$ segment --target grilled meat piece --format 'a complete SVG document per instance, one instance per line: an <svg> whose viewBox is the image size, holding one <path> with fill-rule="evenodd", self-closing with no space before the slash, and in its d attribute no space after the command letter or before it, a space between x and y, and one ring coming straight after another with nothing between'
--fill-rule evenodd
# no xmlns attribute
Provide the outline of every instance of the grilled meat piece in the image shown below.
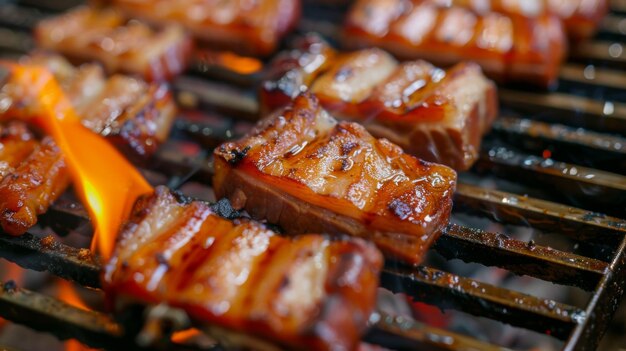
<svg viewBox="0 0 626 351"><path fill-rule="evenodd" d="M52 139L47 137L38 142L22 122L12 122L5 126L0 127L0 224L4 233L12 235L20 235L37 223L37 216L46 212L51 203L58 198L68 186L70 181L69 172L61 152Z"/></svg>
<svg viewBox="0 0 626 351"><path fill-rule="evenodd" d="M249 135L238 141L226 143L216 149L214 187L217 197L229 197L235 208L244 208L255 218L262 218L279 225L289 233L318 232L343 233L372 240L386 255L400 258L411 263L420 263L427 248L438 238L449 218L457 174L448 167L423 161L403 153L399 147L384 139L376 139L357 123L338 122L325 111L313 95L303 94L295 99L292 104L261 122Z"/></svg>
<svg viewBox="0 0 626 351"><path fill-rule="evenodd" d="M181 202L166 188L158 187L153 195L142 198L136 203L133 216L121 231L113 257L106 267L103 285L110 303L120 310L131 304L150 304L165 303L172 307L182 309L190 315L197 326L212 333L214 337L227 343L242 343L254 349L277 349L268 345L300 350L351 350L356 347L375 303L378 275L382 265L382 257L375 247L358 239L333 240L321 235L304 235L293 239L281 237L257 222L245 219L232 221L219 217L203 202Z"/></svg>
<svg viewBox="0 0 626 351"><path fill-rule="evenodd" d="M159 30L154 30L142 23L136 21L126 22L123 16L114 10L84 7L80 7L62 15L41 21L35 29L35 39L40 47L57 51L77 61L100 61L109 73L117 72L137 74L150 81L168 80L182 72L186 67L192 51L192 41L180 27L172 25L166 26Z"/></svg>
<svg viewBox="0 0 626 351"><path fill-rule="evenodd" d="M482 136L487 132L498 113L496 90L495 85L483 76L480 67L472 63L460 63L446 72L424 61L413 61L399 64L390 56L380 49L370 49L344 54L327 54L322 57L336 57L332 63L312 68L307 65L314 55L305 47L290 53L293 65L281 65L280 61L274 63L275 71L280 71L280 67L287 66L282 77L273 76L271 80L264 83L261 92L263 111L271 111L283 106L308 86L320 100L323 107L339 118L357 121L362 124L376 137L384 137L403 148L407 152L427 161L441 163L459 170L469 169L477 158ZM333 50L320 41L315 50L324 47L326 52ZM297 66L299 56L306 58L303 66Z"/></svg>
<svg viewBox="0 0 626 351"><path fill-rule="evenodd" d="M560 64L564 58L566 50L566 40L564 30L559 19L549 15L532 18L526 18L491 12L481 15L464 8L441 8L432 3L419 0L358 0L349 11L345 27L346 46L353 48L377 46L388 50L396 56L406 59L422 58L442 66L448 66L461 61L473 61L479 64L488 76L500 81L521 81L547 87L556 81Z"/></svg>
<svg viewBox="0 0 626 351"><path fill-rule="evenodd" d="M337 54L333 48L315 34L308 34L303 38L295 43L293 50L282 52L273 59L268 67L268 72L262 84L260 94L262 113L267 114L275 109L286 105L301 92L307 89L318 76L330 66Z"/></svg>
<svg viewBox="0 0 626 351"><path fill-rule="evenodd" d="M295 25L300 16L300 0L258 0L254 1L232 0L228 1L208 0L110 0L111 3L132 17L138 18L159 24L168 23L180 24L193 33L196 38L212 47L233 50L241 54L252 55L268 55L274 52L280 41Z"/></svg>
<svg viewBox="0 0 626 351"><path fill-rule="evenodd" d="M502 13L509 15L531 18L542 16L547 14L551 14L563 20L568 36L575 41L579 41L590 38L595 34L602 19L608 11L608 0L488 0L482 1L460 0L428 0L438 5L447 7L456 6L472 9L476 13L485 14L492 11Z"/></svg>
<svg viewBox="0 0 626 351"><path fill-rule="evenodd" d="M76 68L60 56L39 53L35 53L27 59L30 63L46 66L55 76L63 88L85 126L106 137L120 150L135 161L143 161L149 158L167 138L176 114L176 107L167 83L148 83L132 77L121 75L115 75L107 79L99 65L93 64L84 64ZM3 101L3 110L0 114L0 120L16 119L25 120L37 115L33 94L23 91L21 87L5 84L0 93L0 101Z"/></svg>

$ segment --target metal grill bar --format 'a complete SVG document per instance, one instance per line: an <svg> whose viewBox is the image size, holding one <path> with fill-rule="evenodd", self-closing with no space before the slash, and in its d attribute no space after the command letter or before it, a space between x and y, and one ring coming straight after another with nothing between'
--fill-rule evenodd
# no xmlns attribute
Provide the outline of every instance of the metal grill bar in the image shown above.
<svg viewBox="0 0 626 351"><path fill-rule="evenodd" d="M626 75L620 70L602 68L593 66L593 68L587 68L587 66L580 64L567 63L561 66L559 74L559 78L567 81L607 88L611 88L621 90L626 89Z"/></svg>
<svg viewBox="0 0 626 351"><path fill-rule="evenodd" d="M84 344L94 348L105 348L111 350L137 350L148 351L153 349L138 346L131 337L125 335L123 326L114 321L106 314L94 311L89 311L74 307L54 298L17 287L12 281L0 284L0 317L22 324L39 331L52 333L61 340L76 339ZM167 350L180 351L198 351L201 349L175 344L169 344ZM204 351L212 351L204 347ZM217 347L212 349L217 351Z"/></svg>
<svg viewBox="0 0 626 351"><path fill-rule="evenodd" d="M59 243L51 236L42 238L27 233L19 237L13 237L5 235L0 235L0 257L4 258L17 264L24 268L39 271L47 271L62 278L74 281L84 286L89 287L96 288L100 286L99 276L100 272L100 265L88 249L78 249Z"/></svg>
<svg viewBox="0 0 626 351"><path fill-rule="evenodd" d="M584 311L572 306L497 287L492 285L479 282L432 268L420 266L416 268L386 268L381 275L382 284L397 293L406 293L417 301L421 301L447 309L451 308L459 310L478 316L490 318L514 325L543 333L549 333L560 339L566 339L573 328L578 322L584 320Z"/></svg>
<svg viewBox="0 0 626 351"><path fill-rule="evenodd" d="M495 121L492 128L492 134L498 137L506 138L506 142L523 148L526 150L541 153L546 150L550 151L551 156L558 159L580 162L593 167L622 174L626 173L626 138L618 136L599 133L579 128L547 123L528 119L503 116Z"/></svg>
<svg viewBox="0 0 626 351"><path fill-rule="evenodd" d="M613 242L620 241L626 236L626 221L602 214L575 208L552 202L532 198L495 190L486 189L466 184L458 184L455 196L455 210L481 214L501 223L525 225L541 230L565 234L578 240L609 241Z"/></svg>
<svg viewBox="0 0 626 351"><path fill-rule="evenodd" d="M589 41L580 43L572 47L571 54L572 58L582 61L593 60L598 61L607 66L618 69L622 69L626 68L626 50L623 50L623 44L610 41Z"/></svg>
<svg viewBox="0 0 626 351"><path fill-rule="evenodd" d="M603 276L608 266L605 262L565 252L546 247L509 238L504 234L486 232L476 229L451 224L435 245L435 249L446 258L451 259L456 258L468 262L476 262L484 265L501 267L519 275L528 275L556 283L567 285L577 286L588 291L592 291Z"/></svg>
<svg viewBox="0 0 626 351"><path fill-rule="evenodd" d="M488 150L484 150L475 168L479 173L485 173L488 169L490 174L510 180L514 180L534 186L544 184L552 187L552 193L566 198L575 203L583 204L587 208L622 217L626 215L625 211L621 206L626 204L626 177L619 175L568 163L555 161L550 158L546 159L519 153L505 147L499 146Z"/></svg>
<svg viewBox="0 0 626 351"><path fill-rule="evenodd" d="M612 132L626 134L626 104L615 102L605 102L583 97L560 93L546 93L542 94L504 89L499 89L499 99L505 105L527 114L527 118L541 118L541 120L579 126L606 132Z"/></svg>

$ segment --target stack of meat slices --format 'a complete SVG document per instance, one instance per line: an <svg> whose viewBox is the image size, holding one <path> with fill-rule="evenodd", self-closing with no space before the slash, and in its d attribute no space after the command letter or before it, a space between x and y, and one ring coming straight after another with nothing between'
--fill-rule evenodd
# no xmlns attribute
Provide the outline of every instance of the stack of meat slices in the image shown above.
<svg viewBox="0 0 626 351"><path fill-rule="evenodd" d="M471 9L475 12L483 14L494 11L514 16L521 16L526 18L530 18L544 16L548 14L554 15L562 20L565 26L568 36L574 41L579 41L588 39L595 34L602 19L608 11L608 0L489 0L483 1L461 0L428 0L439 5L449 7L454 6L465 7Z"/></svg>
<svg viewBox="0 0 626 351"><path fill-rule="evenodd" d="M478 156L482 135L488 131L498 112L496 89L494 84L483 76L480 67L471 63L460 63L446 72L424 61L413 61L400 64L386 52L378 49L370 49L344 54L338 54L322 41L307 37L296 49L279 57L272 65L270 77L263 85L261 99L264 111L270 111L283 106L300 92L308 87L320 99L322 106L339 118L358 121L377 137L384 137L399 145L407 152L425 160L444 164L459 170L469 169Z"/></svg>
<svg viewBox="0 0 626 351"><path fill-rule="evenodd" d="M464 60L473 61L479 64L488 75L499 81L522 81L547 87L556 81L560 65L566 53L566 37L561 21L556 17L548 15L533 17L511 16L494 12L478 14L469 9L461 7L444 8L425 0L358 0L349 11L345 27L346 45L352 48L376 46L387 49L398 57L409 59L422 58L443 66L451 65Z"/></svg>
<svg viewBox="0 0 626 351"><path fill-rule="evenodd" d="M51 138L47 137L39 142L23 122L14 121L0 125L0 224L3 232L12 235L20 235L37 223L37 216L46 212L51 203L66 189L70 181L68 169L60 150Z"/></svg>
<svg viewBox="0 0 626 351"><path fill-rule="evenodd" d="M210 1L204 0L110 0L112 4L130 16L158 24L171 23L180 24L193 33L195 37L212 48L223 48L236 51L241 54L266 56L274 52L280 41L295 25L300 15L300 0L260 0L250 1L238 0L222 1L214 0Z"/></svg>
<svg viewBox="0 0 626 351"><path fill-rule="evenodd" d="M148 80L154 81L170 79L183 71L186 67L192 51L192 40L181 27L173 25L166 26L159 30L154 30L142 23L135 21L127 22L123 16L114 10L85 7L80 7L67 13L40 22L35 29L34 35L38 45L43 48L60 52L75 61L83 62L100 61L109 73L120 72L139 75Z"/></svg>
<svg viewBox="0 0 626 351"><path fill-rule="evenodd" d="M375 139L358 123L338 122L325 111L314 96L306 93L295 99L293 103L264 120L249 135L238 141L225 143L216 149L214 187L217 197L229 197L235 209L244 208L255 218L261 218L278 225L288 233L321 232L335 234L346 234L371 240L388 256L416 264L421 262L426 251L448 223L456 181L456 173L448 167L423 161L403 153L399 147L384 139Z"/></svg>
<svg viewBox="0 0 626 351"><path fill-rule="evenodd" d="M349 238L333 240L321 235L309 234L292 239L281 237L257 222L245 219L230 221L216 215L207 204L196 201L190 202L175 196L165 188L159 186L153 195L141 199L135 204L134 214L119 235L113 258L106 267L103 285L111 305L120 310L135 304L165 303L171 307L184 310L198 326L226 345L246 347L257 350L274 350L287 348L295 350L352 350L356 348L375 304L379 272L382 265L382 257L375 247L361 240Z"/></svg>
<svg viewBox="0 0 626 351"><path fill-rule="evenodd" d="M69 64L66 60L59 56L37 53L25 59L31 63L44 66L51 70L64 89L85 126L106 137L123 152L136 162L143 161L150 157L168 136L176 113L176 107L169 89L165 83L148 83L128 76L116 75L106 78L100 66L95 64L85 64L77 68ZM33 101L35 95L10 84L5 84L0 93L3 109L0 113L0 120L20 119L25 120L37 115Z"/></svg>

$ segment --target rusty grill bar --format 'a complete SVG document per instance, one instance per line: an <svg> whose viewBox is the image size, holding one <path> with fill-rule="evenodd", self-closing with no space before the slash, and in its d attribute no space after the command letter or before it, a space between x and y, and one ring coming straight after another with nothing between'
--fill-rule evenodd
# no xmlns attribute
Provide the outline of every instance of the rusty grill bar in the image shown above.
<svg viewBox="0 0 626 351"><path fill-rule="evenodd" d="M501 90L501 104L523 115L507 114L496 121L474 172L488 171L504 179L539 181L569 195L557 202L478 187L462 180L455 196L454 212L481 216L506 225L526 225L546 233L559 233L583 244L609 247L609 253L601 257L588 257L510 238L504 235L451 224L433 248L447 259L455 259L503 268L517 275L525 275L591 292L591 298L584 309L491 285L426 266L408 267L396 262L387 262L381 278L382 286L444 309L453 309L551 335L564 341L563 350L590 350L597 346L621 299L626 281L626 219L625 202L626 196L626 104L626 81L610 78L626 62L623 55L610 55L610 41L595 41L577 52L579 62L604 64L608 69L599 67L592 80L584 76L585 65L566 64L560 75L566 86L583 86L588 92L599 87L623 100L610 105L562 91L533 93L513 89ZM210 107L220 119L192 119L183 114L176 124L175 133L184 140L170 140L157 155L152 170L164 175L168 185L176 188L190 179L210 184L212 169L205 150L189 158L175 151L179 146L190 143L209 148L244 131L250 123L221 117L220 112L246 119L257 117L258 104L248 89L208 81L199 76L185 76L174 83L186 107ZM10 281L0 286L0 316L35 329L50 332L62 339L75 338L89 346L113 349L142 349L124 334L122 326L103 313L78 309L53 298L18 288ZM100 262L88 250L73 248L48 237L27 234L21 237L0 236L0 256L28 269L48 272L90 288L99 289ZM364 340L399 349L412 349L422 346L438 350L505 350L499 347L417 322L376 313L371 320L373 328ZM22 1L27 7L12 3L0 5L0 47L16 53L27 52L32 46L32 39L25 31L51 10L61 10L77 1L49 2ZM71 199L62 197L42 219L42 223L59 224L59 233L85 225L89 220L85 210ZM614 1L612 6L617 12L606 19L599 37L604 40L608 37L626 41L620 26L626 7L625 1ZM336 28L307 19L301 27L331 34ZM562 163L533 155L546 150ZM559 203L580 204L590 211ZM173 345L176 350L189 349L181 345ZM243 81L254 82L257 76Z"/></svg>

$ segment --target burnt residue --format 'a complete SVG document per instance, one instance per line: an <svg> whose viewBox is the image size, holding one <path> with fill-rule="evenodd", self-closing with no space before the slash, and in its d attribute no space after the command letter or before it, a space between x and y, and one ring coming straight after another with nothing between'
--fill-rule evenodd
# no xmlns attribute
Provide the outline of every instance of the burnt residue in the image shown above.
<svg viewBox="0 0 626 351"><path fill-rule="evenodd" d="M230 156L227 161L232 165L235 165L242 161L246 156L251 147L247 146L242 149L234 148L228 151L229 152Z"/></svg>
<svg viewBox="0 0 626 351"><path fill-rule="evenodd" d="M221 217L226 219L233 220L237 219L242 217L242 213L239 211L233 208L229 200L225 198L223 198L210 205L211 210Z"/></svg>
<svg viewBox="0 0 626 351"><path fill-rule="evenodd" d="M177 202L183 205L187 205L191 204L194 200L194 199L186 195L181 192L176 190L172 190L171 193L173 195Z"/></svg>

